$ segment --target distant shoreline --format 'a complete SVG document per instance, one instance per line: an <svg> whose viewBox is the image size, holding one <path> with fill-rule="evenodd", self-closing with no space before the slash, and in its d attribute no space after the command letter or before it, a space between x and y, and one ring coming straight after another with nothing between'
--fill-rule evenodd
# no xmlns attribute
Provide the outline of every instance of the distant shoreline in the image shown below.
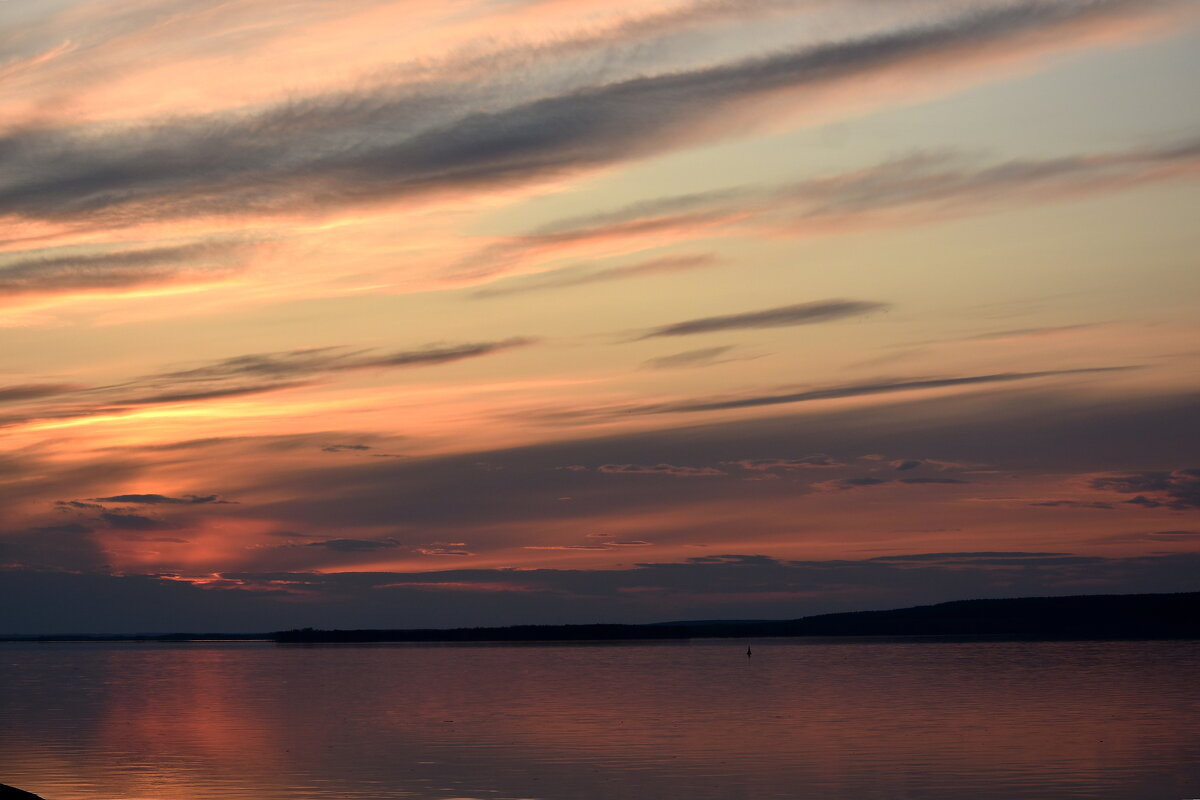
<svg viewBox="0 0 1200 800"><path fill-rule="evenodd" d="M393 629L321 630L308 628L266 633L66 634L0 636L0 642L274 642L280 644L440 643L496 642L501 643L644 642L701 639L805 637L926 637L971 639L1082 640L1200 639L1200 592L1164 594L1106 595L967 600L890 610L835 613L788 620L700 621L651 624L601 624L529 625L444 629Z"/></svg>

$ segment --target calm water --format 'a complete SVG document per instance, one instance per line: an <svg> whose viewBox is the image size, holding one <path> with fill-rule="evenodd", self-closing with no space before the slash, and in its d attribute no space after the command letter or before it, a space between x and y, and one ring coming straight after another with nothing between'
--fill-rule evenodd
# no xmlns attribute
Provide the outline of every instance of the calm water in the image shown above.
<svg viewBox="0 0 1200 800"><path fill-rule="evenodd" d="M749 660L740 641L594 646L399 646L281 647L265 644L0 644L0 780L58 800L385 800L393 798L682 799L836 798L843 799L1112 798L1116 800L1173 800L1200 797L1200 642L1076 643L820 642L758 641Z"/></svg>

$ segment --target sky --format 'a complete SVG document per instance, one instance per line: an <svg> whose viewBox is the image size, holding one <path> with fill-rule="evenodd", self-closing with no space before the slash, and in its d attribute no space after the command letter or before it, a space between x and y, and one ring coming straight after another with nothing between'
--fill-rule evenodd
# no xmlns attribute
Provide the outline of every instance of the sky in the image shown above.
<svg viewBox="0 0 1200 800"><path fill-rule="evenodd" d="M1200 5L1188 0L294 0L6 0L0 17L0 633L212 631L782 618L969 598L1200 590L1200 95Z"/></svg>

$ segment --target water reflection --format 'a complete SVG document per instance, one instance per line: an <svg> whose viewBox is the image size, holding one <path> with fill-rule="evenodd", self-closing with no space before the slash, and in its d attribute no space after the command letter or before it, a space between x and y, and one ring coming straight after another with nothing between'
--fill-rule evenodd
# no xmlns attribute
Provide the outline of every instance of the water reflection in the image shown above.
<svg viewBox="0 0 1200 800"><path fill-rule="evenodd" d="M756 642L752 660L738 641L627 645L507 647L476 646L278 647L263 644L193 645L0 645L0 780L35 791L51 800L140 800L276 798L282 800L421 798L828 798L1149 798L1197 796L1200 781L1200 642L1094 643L820 643L781 640Z"/></svg>

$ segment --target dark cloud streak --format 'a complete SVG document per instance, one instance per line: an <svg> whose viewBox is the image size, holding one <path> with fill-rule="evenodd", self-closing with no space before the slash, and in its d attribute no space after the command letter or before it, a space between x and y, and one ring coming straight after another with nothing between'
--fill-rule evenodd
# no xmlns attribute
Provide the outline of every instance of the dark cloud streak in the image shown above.
<svg viewBox="0 0 1200 800"><path fill-rule="evenodd" d="M18 402L26 400L43 398L69 394L83 387L73 384L23 384L0 387L0 402Z"/></svg>
<svg viewBox="0 0 1200 800"><path fill-rule="evenodd" d="M722 400L688 402L645 407L631 413L684 413L725 410L884 394L900 392L1019 381L1082 374L1093 374L1125 370L1131 367L1102 367L1093 368L1017 373L1007 373L951 378L887 382L855 385L793 393Z"/></svg>
<svg viewBox="0 0 1200 800"><path fill-rule="evenodd" d="M305 547L317 547L341 553L357 553L372 552L377 550L394 548L399 545L394 541L380 540L337 539L305 543Z"/></svg>
<svg viewBox="0 0 1200 800"><path fill-rule="evenodd" d="M380 354L370 350L353 350L341 347L329 347L237 356L186 370L162 373L155 377L170 381L186 382L219 380L249 376L275 378L357 370L438 365L497 353L533 344L535 339L515 337L500 341L471 343L459 345L431 345L421 349L398 351Z"/></svg>
<svg viewBox="0 0 1200 800"><path fill-rule="evenodd" d="M106 253L47 256L21 259L0 265L0 294L8 296L108 290L115 291L176 282L182 280L209 280L225 276L240 268L242 255L253 245L240 242L207 242L187 245L120 251Z"/></svg>
<svg viewBox="0 0 1200 800"><path fill-rule="evenodd" d="M889 308L885 303L849 300L825 300L757 311L687 320L658 328L644 334L640 339L701 334L728 330L769 328L813 324L849 318Z"/></svg>
<svg viewBox="0 0 1200 800"><path fill-rule="evenodd" d="M149 494L125 494L106 497L90 498L91 502L102 503L121 503L150 505L167 504L176 505L213 504L225 504L229 502L221 500L217 495L208 495L204 496L192 495L180 498L151 493Z"/></svg>

